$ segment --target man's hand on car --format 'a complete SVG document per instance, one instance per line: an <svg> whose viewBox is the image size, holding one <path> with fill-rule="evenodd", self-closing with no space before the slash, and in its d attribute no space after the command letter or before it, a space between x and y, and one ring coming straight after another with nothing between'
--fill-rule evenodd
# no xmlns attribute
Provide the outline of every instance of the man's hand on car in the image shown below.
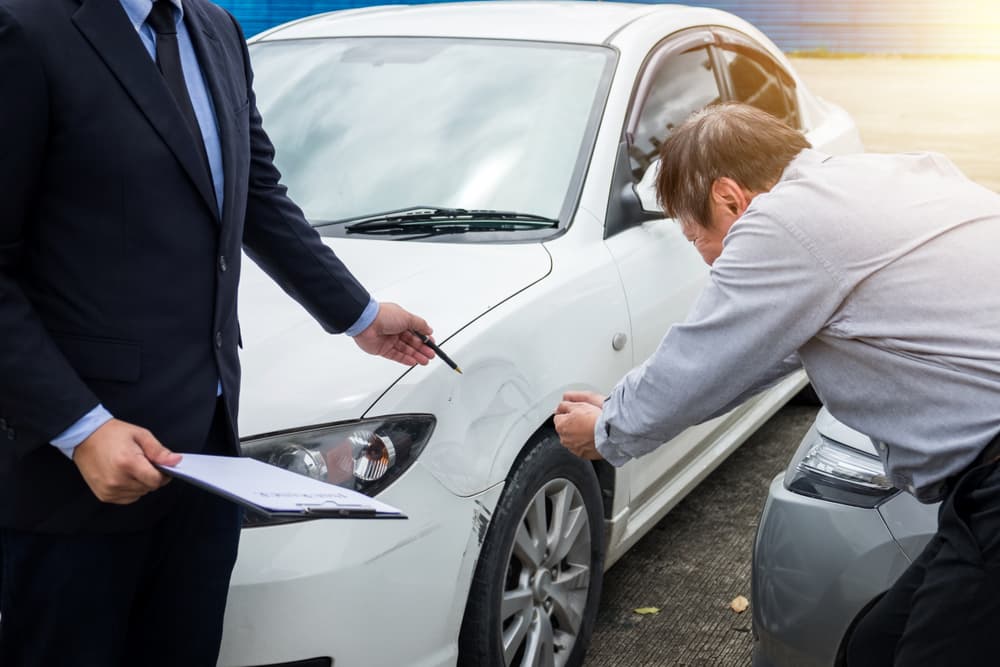
<svg viewBox="0 0 1000 667"><path fill-rule="evenodd" d="M567 392L557 408L554 418L555 427L562 444L574 454L588 460L599 460L603 458L596 448L594 440L594 428L601 414L604 397L592 392Z"/></svg>

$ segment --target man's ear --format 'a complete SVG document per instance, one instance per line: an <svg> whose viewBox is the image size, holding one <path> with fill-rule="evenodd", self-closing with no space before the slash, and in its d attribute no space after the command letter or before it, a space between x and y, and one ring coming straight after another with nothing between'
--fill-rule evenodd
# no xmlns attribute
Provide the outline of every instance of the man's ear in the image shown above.
<svg viewBox="0 0 1000 667"><path fill-rule="evenodd" d="M711 197L713 206L716 210L725 212L734 219L739 218L749 205L752 198L736 181L728 177L720 177L713 182L711 190Z"/></svg>

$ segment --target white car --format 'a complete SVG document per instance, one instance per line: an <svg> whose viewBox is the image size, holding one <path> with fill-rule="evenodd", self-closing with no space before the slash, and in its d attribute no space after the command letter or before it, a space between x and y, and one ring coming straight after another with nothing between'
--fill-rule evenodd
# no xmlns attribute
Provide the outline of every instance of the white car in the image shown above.
<svg viewBox="0 0 1000 667"><path fill-rule="evenodd" d="M806 382L800 372L721 418L690 429L654 453L619 469L575 459L558 444L550 417L565 390L605 391L652 352L670 326L684 318L707 278L707 268L673 221L663 220L648 190L661 138L693 111L724 99L758 104L803 130L816 147L833 153L861 150L856 128L844 111L811 95L774 44L749 24L721 11L665 5L555 2L505 2L379 7L332 13L280 26L251 40L259 105L289 191L324 237L378 299L401 303L433 324L436 339L464 372L458 374L441 361L410 369L360 353L348 337L330 337L295 303L248 261L241 290L244 379L240 421L246 454L369 494L406 512L408 520L316 520L277 524L248 517L231 586L220 665L245 666L353 667L467 665L580 665L598 607L603 572Z"/></svg>

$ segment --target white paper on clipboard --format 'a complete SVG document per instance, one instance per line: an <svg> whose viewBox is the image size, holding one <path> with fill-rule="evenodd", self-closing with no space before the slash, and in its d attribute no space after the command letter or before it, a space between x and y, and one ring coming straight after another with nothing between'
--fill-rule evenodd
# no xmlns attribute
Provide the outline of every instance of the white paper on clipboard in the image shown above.
<svg viewBox="0 0 1000 667"><path fill-rule="evenodd" d="M406 518L400 510L360 493L301 475L248 457L233 457L198 454L183 454L181 462L175 466L156 465L162 472L184 480L269 516L307 516L331 518Z"/></svg>

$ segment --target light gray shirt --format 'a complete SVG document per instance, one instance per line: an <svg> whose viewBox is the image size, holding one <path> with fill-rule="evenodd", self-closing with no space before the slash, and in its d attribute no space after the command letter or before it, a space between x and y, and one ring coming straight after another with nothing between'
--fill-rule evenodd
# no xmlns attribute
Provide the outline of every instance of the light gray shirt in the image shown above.
<svg viewBox="0 0 1000 667"><path fill-rule="evenodd" d="M653 355L619 382L607 400L594 433L599 453L616 466L649 452L687 428L722 413L792 370L798 358L832 415L878 442L889 480L926 503L939 499L943 480L969 465L1000 428L1000 196L970 181L945 157L934 154L828 156L808 148L795 158L772 191L758 195L725 237L723 252L711 268L710 281L685 322L671 328Z"/></svg>

